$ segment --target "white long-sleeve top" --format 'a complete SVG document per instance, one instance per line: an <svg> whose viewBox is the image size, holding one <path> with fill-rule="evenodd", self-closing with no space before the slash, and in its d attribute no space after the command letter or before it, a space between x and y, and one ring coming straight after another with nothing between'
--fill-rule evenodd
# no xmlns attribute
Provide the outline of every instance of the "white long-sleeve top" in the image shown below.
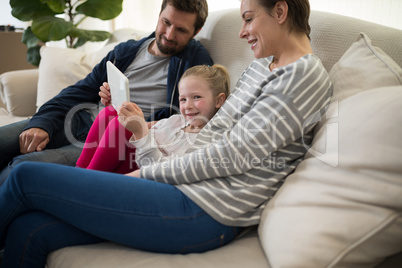
<svg viewBox="0 0 402 268"><path fill-rule="evenodd" d="M165 161L170 157L174 157L183 155L189 147L193 146L198 133L188 133L183 130L186 124L184 117L177 114L165 119L159 121L152 127L147 135L138 140L130 140L130 143L136 147L136 163L140 168L146 165L149 165L156 162Z"/></svg>
<svg viewBox="0 0 402 268"><path fill-rule="evenodd" d="M223 224L233 226L248 226L258 224L262 211L284 180L296 167L301 161L312 138L312 131L317 115L329 102L332 92L332 86L328 74L318 58L313 55L305 55L295 62L271 72L268 67L273 58L255 59L242 75L236 86L235 90L213 118L198 134L195 145L185 155L141 168L140 173L142 178L175 185L191 199L215 219Z"/></svg>

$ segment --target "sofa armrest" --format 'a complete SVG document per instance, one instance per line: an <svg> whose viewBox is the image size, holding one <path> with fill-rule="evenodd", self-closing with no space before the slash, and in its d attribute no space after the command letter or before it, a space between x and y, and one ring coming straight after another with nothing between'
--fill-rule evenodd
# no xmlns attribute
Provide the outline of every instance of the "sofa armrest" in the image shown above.
<svg viewBox="0 0 402 268"><path fill-rule="evenodd" d="M2 101L4 107L10 115L17 116L32 116L36 111L37 86L39 73L37 68L30 70L22 70L6 72L0 75L0 98Z"/></svg>

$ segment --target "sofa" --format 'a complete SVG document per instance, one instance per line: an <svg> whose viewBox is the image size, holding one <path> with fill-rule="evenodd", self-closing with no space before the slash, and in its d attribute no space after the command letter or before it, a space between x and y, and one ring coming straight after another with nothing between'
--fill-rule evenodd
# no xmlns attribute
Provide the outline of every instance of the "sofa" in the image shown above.
<svg viewBox="0 0 402 268"><path fill-rule="evenodd" d="M303 161L287 179L265 209L259 226L250 227L235 240L224 247L200 254L176 255L145 252L109 242L91 245L64 248L51 253L48 258L47 268L108 267L228 267L233 268L256 267L382 267L402 267L402 112L402 31L361 20L324 12L312 11L310 21L312 29L311 42L314 53L321 59L330 76L334 89L332 100L325 113L316 115L308 121L316 123L314 138ZM98 51L87 53L78 50L44 47L41 51L42 60L38 70L23 70L5 73L0 76L0 91L2 110L0 117L2 125L30 117L48 99L55 95L64 87L84 77L99 60L118 42L131 38L139 38L147 34L133 29L123 29L115 32L106 45ZM228 9L210 13L205 26L196 38L208 49L215 62L227 66L231 76L232 89L243 71L253 59L253 54L247 42L238 38L241 22L239 9Z"/></svg>

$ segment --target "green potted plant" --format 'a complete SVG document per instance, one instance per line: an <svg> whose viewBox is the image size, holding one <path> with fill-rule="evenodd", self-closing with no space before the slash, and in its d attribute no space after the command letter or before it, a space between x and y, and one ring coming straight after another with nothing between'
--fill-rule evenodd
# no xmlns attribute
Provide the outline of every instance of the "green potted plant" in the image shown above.
<svg viewBox="0 0 402 268"><path fill-rule="evenodd" d="M31 25L23 32L22 42L28 46L27 59L31 64L38 66L40 61L40 56L39 52L41 45L46 42L65 39L67 47L72 48L76 48L83 45L88 41L103 41L110 37L110 33L106 31L88 30L78 28L81 22L88 17L98 18L102 20L108 20L117 17L122 11L122 0L10 0L13 16L22 21L32 21Z"/></svg>

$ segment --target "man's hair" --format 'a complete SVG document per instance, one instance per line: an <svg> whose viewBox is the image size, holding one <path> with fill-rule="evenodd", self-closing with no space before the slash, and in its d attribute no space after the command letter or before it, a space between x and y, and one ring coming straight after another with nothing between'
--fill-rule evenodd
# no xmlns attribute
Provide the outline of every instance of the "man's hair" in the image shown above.
<svg viewBox="0 0 402 268"><path fill-rule="evenodd" d="M197 65L190 68L185 71L181 78L182 79L186 77L193 76L199 77L205 79L208 83L215 96L217 96L221 93L225 93L226 99L230 93L230 78L228 70L222 65L218 64L214 64L213 66L201 65Z"/></svg>
<svg viewBox="0 0 402 268"><path fill-rule="evenodd" d="M308 0L284 0L288 6L288 17L290 21L290 31L294 31L298 32L305 33L310 40L310 35L311 29L309 23L310 9L310 5ZM265 8L269 15L273 8L279 0L258 0L259 5Z"/></svg>
<svg viewBox="0 0 402 268"><path fill-rule="evenodd" d="M161 13L160 11L161 14L168 4L169 4L178 10L191 13L195 13L197 15L196 20L194 26L195 29L194 34L203 27L208 15L208 5L206 0L163 0L161 7Z"/></svg>

